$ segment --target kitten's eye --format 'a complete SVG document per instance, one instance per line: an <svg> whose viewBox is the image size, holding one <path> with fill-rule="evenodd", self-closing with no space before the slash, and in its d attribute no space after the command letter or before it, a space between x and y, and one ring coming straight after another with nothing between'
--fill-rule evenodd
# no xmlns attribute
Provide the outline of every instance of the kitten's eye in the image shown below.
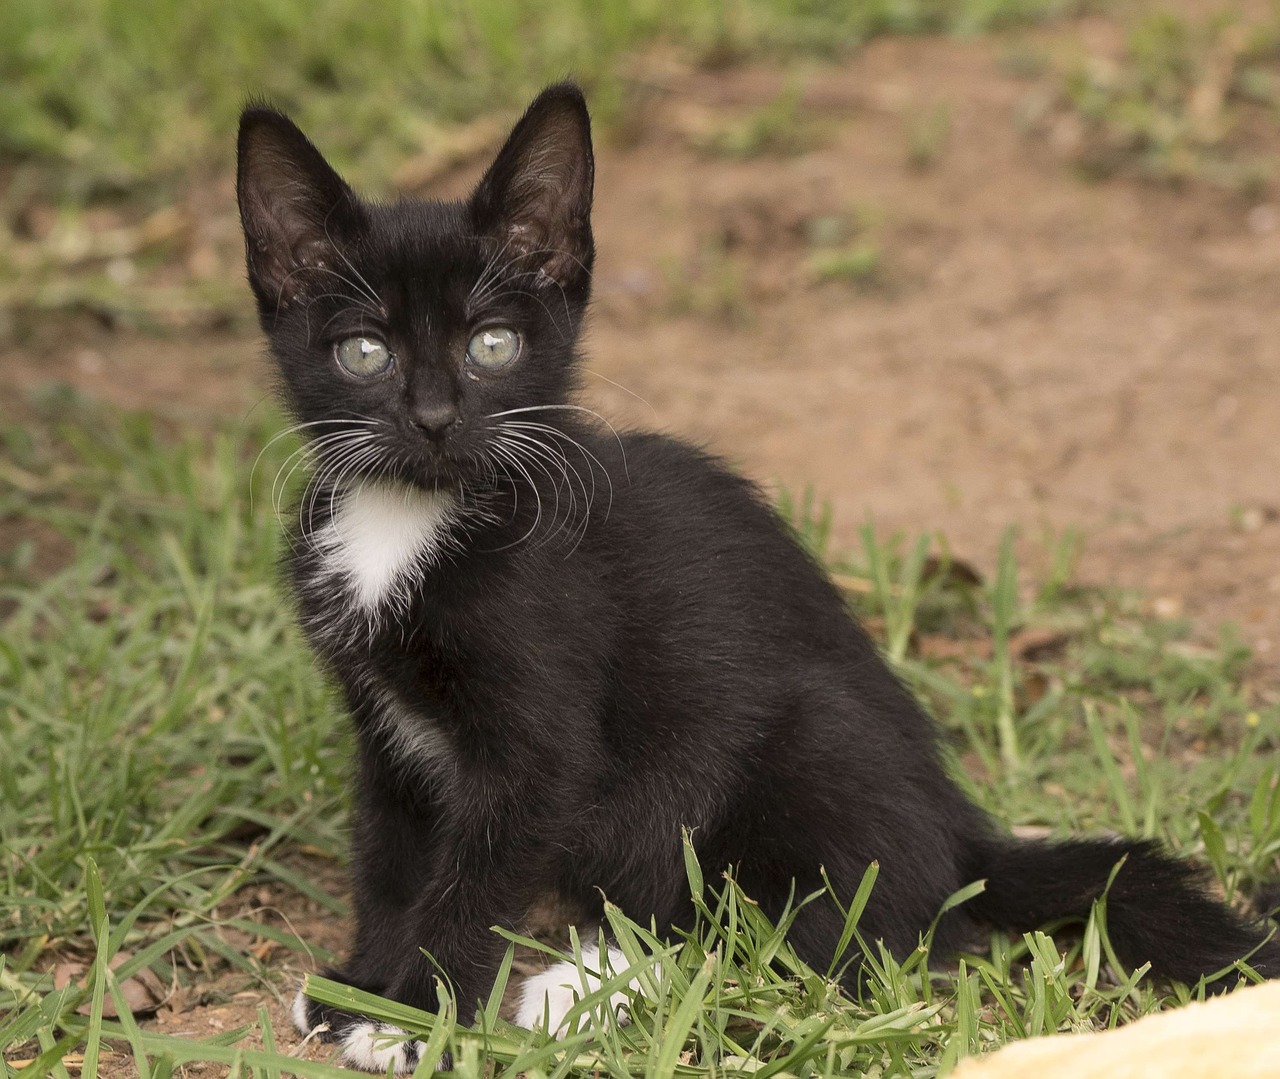
<svg viewBox="0 0 1280 1079"><path fill-rule="evenodd" d="M491 327L478 332L471 338L467 348L466 357L468 362L480 368L493 371L504 368L512 363L520 353L521 343L520 335L514 330L504 327Z"/></svg>
<svg viewBox="0 0 1280 1079"><path fill-rule="evenodd" d="M385 343L376 337L359 336L346 339L335 345L335 356L342 367L355 376L363 378L370 378L384 373L390 369L395 358Z"/></svg>

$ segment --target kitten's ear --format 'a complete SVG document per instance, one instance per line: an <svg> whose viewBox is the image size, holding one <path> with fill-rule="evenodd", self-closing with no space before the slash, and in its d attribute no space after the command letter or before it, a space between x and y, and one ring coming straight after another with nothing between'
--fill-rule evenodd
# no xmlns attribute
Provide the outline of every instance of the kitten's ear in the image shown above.
<svg viewBox="0 0 1280 1079"><path fill-rule="evenodd" d="M245 239L248 275L264 315L304 295L309 283L314 282L316 272L341 264L340 245L353 240L363 225L363 211L357 197L292 121L273 109L255 106L244 110L240 120L237 161L237 196Z"/></svg>
<svg viewBox="0 0 1280 1079"><path fill-rule="evenodd" d="M570 83L561 83L544 90L531 104L479 184L469 204L475 229L494 237L511 257L527 256L550 279L564 287L588 277L594 252L590 221L594 176L589 114L580 88Z"/></svg>

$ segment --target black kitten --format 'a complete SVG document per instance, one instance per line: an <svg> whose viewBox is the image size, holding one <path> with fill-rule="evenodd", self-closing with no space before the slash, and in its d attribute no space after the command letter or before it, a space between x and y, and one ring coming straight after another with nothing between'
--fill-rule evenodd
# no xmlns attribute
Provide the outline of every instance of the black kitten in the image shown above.
<svg viewBox="0 0 1280 1079"><path fill-rule="evenodd" d="M941 955L985 924L1022 931L1056 918L1086 916L1123 855L1107 904L1110 935L1122 961L1189 983L1255 950L1264 935L1204 892L1200 874L1146 842L1091 840L1036 844L1007 838L961 794L940 763L935 728L883 662L830 583L752 486L700 451L666 437L603 431L572 399L576 350L591 287L593 162L587 108L577 88L559 84L536 98L468 201L371 203L356 196L287 117L263 107L246 110L240 127L238 191L251 283L278 368L285 402L310 440L317 470L299 511L289 571L311 644L343 687L361 747L354 843L357 940L343 980L434 1011L438 973L452 983L465 1016L489 989L505 944L489 927L516 927L550 893L598 913L601 891L642 923L686 924L691 916L680 831L689 828L704 866L733 866L745 891L776 916L791 894L820 888L819 866L848 897L873 859L882 869L861 930L904 955L957 888L985 877L986 891L942 920L936 943ZM373 1043L371 1023L300 1000L300 1027L327 1021L350 1062L375 1069L412 1067L418 1047ZM807 905L792 931L798 952L820 970L829 962L842 925L834 905ZM570 993L546 991L578 976L552 970L528 989L520 1018L559 1027ZM1280 976L1280 944L1266 942L1250 961L1262 974Z"/></svg>

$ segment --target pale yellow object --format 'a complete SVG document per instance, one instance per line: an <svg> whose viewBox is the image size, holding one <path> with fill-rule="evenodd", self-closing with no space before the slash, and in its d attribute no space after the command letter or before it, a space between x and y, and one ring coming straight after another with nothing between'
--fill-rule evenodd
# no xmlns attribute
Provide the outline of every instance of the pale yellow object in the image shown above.
<svg viewBox="0 0 1280 1079"><path fill-rule="evenodd" d="M1014 1043L992 1054L966 1060L951 1074L954 1079L1157 1079L1280 1079L1280 982L1269 982L1171 1011L1151 1015L1125 1027L1101 1033L1056 1035Z"/></svg>

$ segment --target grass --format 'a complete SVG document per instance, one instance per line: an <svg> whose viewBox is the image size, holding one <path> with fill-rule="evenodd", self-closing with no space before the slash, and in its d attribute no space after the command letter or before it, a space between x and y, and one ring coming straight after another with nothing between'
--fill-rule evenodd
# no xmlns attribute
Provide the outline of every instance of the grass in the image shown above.
<svg viewBox="0 0 1280 1079"><path fill-rule="evenodd" d="M869 240L864 240L838 249L819 251L812 255L809 261L811 272L817 281L839 280L861 285L872 284L883 269L883 253L879 244Z"/></svg>
<svg viewBox="0 0 1280 1079"><path fill-rule="evenodd" d="M780 92L775 99L744 118L716 129L700 140L699 145L709 153L729 157L745 159L765 155L788 156L801 154L814 145L817 136L806 123L801 108L803 85L793 78Z"/></svg>
<svg viewBox="0 0 1280 1079"><path fill-rule="evenodd" d="M1068 67L1051 111L1058 129L1057 141L1070 147L1071 154L1084 175L1098 179L1121 173L1170 184L1201 182L1257 199L1274 179L1274 126L1280 103L1280 13L1251 18L1227 11L1197 20L1159 9L1135 20L1128 30L1121 55L1115 61L1098 55L1079 56Z"/></svg>
<svg viewBox="0 0 1280 1079"><path fill-rule="evenodd" d="M432 134L432 123L518 105L539 85L571 71L616 104L622 92L619 60L635 48L659 40L679 44L695 61L714 62L755 54L839 54L883 32L966 32L1038 20L1080 9L1080 0L864 0L855 4L816 4L802 0L558 0L534 5L520 0L399 0L379 7L376 19L359 0L260 4L243 0L9 0L0 10L0 59L9 89L0 102L0 158L57 163L61 193L76 200L188 174L192 163L226 162L229 135L246 93L262 93L297 113L304 124L336 134L336 161L363 182L386 181L390 166Z"/></svg>
<svg viewBox="0 0 1280 1079"><path fill-rule="evenodd" d="M339 706L318 675L273 581L280 531L267 492L294 445L267 442L279 423L268 414L198 437L52 395L38 423L0 425L0 1043L4 1076L93 1074L114 1046L147 1078L202 1060L257 1074L337 1075L333 1066L289 1058L265 1008L243 1026L200 1040L145 1030L127 991L144 973L194 995L230 971L264 1001L283 988L268 954L318 952L271 912L272 901L302 894L343 915L324 882L344 856L343 814L349 748ZM537 84L571 70L590 84L603 116L625 108L627 55L654 42L678 43L696 64L756 56L839 54L882 32L966 32L1080 10L1057 0L879 0L849 5L743 0L394 3L369 20L367 5L13 0L0 6L0 57L10 78L0 102L0 156L7 184L0 231L23 232L27 205L53 204L58 220L41 242L52 269L39 308L120 301L125 260L164 265L179 243L167 203L202 170L225 170L230 130L246 89L257 88L299 114L358 182L380 188L403 157L442 138L440 124L519 104ZM978 801L1008 822L1060 832L1112 829L1156 837L1210 866L1228 895L1251 891L1280 865L1280 715L1252 697L1243 674L1248 655L1228 632L1214 649L1193 645L1186 626L1151 618L1134 597L1074 585L1068 536L1050 554L1044 582L1029 590L1008 543L989 581L949 559L940 537L886 537L868 526L855 553L832 550L829 521L810 495L782 507L833 571L901 671L942 722L955 766ZM1103 910L1085 927L1005 940L930 974L923 949L897 962L867 945L879 964L861 1000L836 994L825 971L808 970L733 881L689 861L690 888L702 905L698 928L670 944L611 909L612 930L652 972L630 1027L605 1029L592 1013L612 987L582 1003L593 1036L558 1043L502 1024L490 1008L479 1031L373 999L359 1005L424 1037L464 1075L943 1074L961 1057L1042 1032L1102 1027L1182 1002L1194 989L1153 990L1108 963ZM1238 38L1228 24L1152 25L1136 33L1119 75L1072 88L1071 107L1106 131L1177 132L1204 59ZM1259 34L1234 59L1220 114L1228 120L1275 107L1275 44ZM880 249L838 222L814 240L814 274L863 284L881 272ZM732 260L718 248L687 272L692 312L744 319L743 282ZM795 104L785 95L743 129L742 153L781 150ZM83 222L126 201L150 226L85 252ZM927 168L946 148L942 120L906 130L908 155ZM1123 162L1179 160L1178 142L1125 136ZM13 246L0 241L0 285L41 277ZM150 290L138 319L165 318L193 297ZM800 901L845 903L855 946L859 897L817 895ZM1233 146L1230 121L1221 140L1193 144L1204 161ZM75 962L85 971L57 989L51 971ZM68 283L85 259L102 272ZM351 993L313 978L316 995Z"/></svg>
<svg viewBox="0 0 1280 1079"><path fill-rule="evenodd" d="M0 847L4 863L0 932L0 1051L28 1078L90 1065L112 1046L135 1059L139 1075L165 1077L189 1061L220 1062L239 1074L330 1076L334 1067L287 1057L265 1007L245 1026L205 1039L160 1034L140 1026L124 989L146 967L165 985L199 986L231 969L267 1000L278 978L252 941L300 951L304 943L245 896L304 892L341 911L315 879L315 865L340 859L348 750L342 722L273 583L280 529L266 493L295 446L267 441L279 422L266 414L208 436L178 435L143 417L100 412L69 397L49 398L42 422L3 427L0 528L15 536L0 589ZM981 803L1008 822L1058 831L1112 829L1157 837L1209 865L1230 895L1274 876L1280 856L1280 714L1257 705L1242 679L1247 655L1228 635L1217 649L1193 647L1184 627L1150 618L1132 597L1076 587L1071 578L1072 537L1052 549L1045 583L1029 590L1008 542L989 581L949 557L937 537L884 537L869 525L853 555L831 550L830 518L811 496L785 499L781 508L849 593L899 669L939 716L957 771ZM836 993L828 971L805 968L786 944L787 917L773 926L732 881L688 858L688 876L702 919L690 935L670 941L610 908L610 924L627 954L648 969L630 1026L603 1025L598 1009L626 974L582 1002L586 1032L561 1043L502 1023L492 1002L478 1030L460 1029L451 1008L429 1016L378 999L352 1002L427 1039L463 1075L881 1074L925 1076L946 1072L959 1058L1042 1032L1106 1027L1187 1000L1195 988L1153 989L1109 962L1103 909L1081 931L1054 926L927 971L927 947L895 960L865 941L876 968L860 1000ZM796 896L796 902L842 903L851 947L858 947L857 917L876 876L873 866L858 896ZM55 989L50 968L79 960L87 975ZM312 979L313 993L343 1000L353 991Z"/></svg>
<svg viewBox="0 0 1280 1079"><path fill-rule="evenodd" d="M754 313L748 289L748 274L742 255L733 253L727 238L722 234L707 238L699 243L691 257L685 259L672 255L662 262L661 269L665 293L664 311L674 317L697 317L739 327L750 325Z"/></svg>
<svg viewBox="0 0 1280 1079"><path fill-rule="evenodd" d="M260 507L251 513L240 496L248 471L243 433L230 433L210 442L162 438L145 417L116 418L107 437L93 433L93 418L64 401L55 424L6 428L0 519L25 522L28 538L14 547L0 599L0 741L7 763L0 773L1 888L0 1047L26 1040L47 1013L30 1011L50 981L32 972L68 960L93 960L92 935L109 912L113 934L104 954L128 959L112 976L124 983L134 963L152 967L166 985L204 978L229 966L258 979L263 970L244 940L300 946L280 923L243 913L244 902L220 906L251 881L315 895L334 910L342 906L298 872L298 851L304 847L337 857L344 753L334 743L338 716L271 584L278 529ZM42 1002L60 1039L77 1023L75 993L55 993ZM73 1040L78 1048L100 1028L93 1022Z"/></svg>
<svg viewBox="0 0 1280 1079"><path fill-rule="evenodd" d="M820 216L806 222L805 231L810 250L806 266L816 282L841 281L863 289L883 280L885 266L884 248L879 238L883 214L877 207L861 206L844 213Z"/></svg>
<svg viewBox="0 0 1280 1079"><path fill-rule="evenodd" d="M904 116L904 130L906 145L906 159L909 168L922 172L935 167L945 152L952 133L952 110L949 103L944 102L925 109L908 111Z"/></svg>

